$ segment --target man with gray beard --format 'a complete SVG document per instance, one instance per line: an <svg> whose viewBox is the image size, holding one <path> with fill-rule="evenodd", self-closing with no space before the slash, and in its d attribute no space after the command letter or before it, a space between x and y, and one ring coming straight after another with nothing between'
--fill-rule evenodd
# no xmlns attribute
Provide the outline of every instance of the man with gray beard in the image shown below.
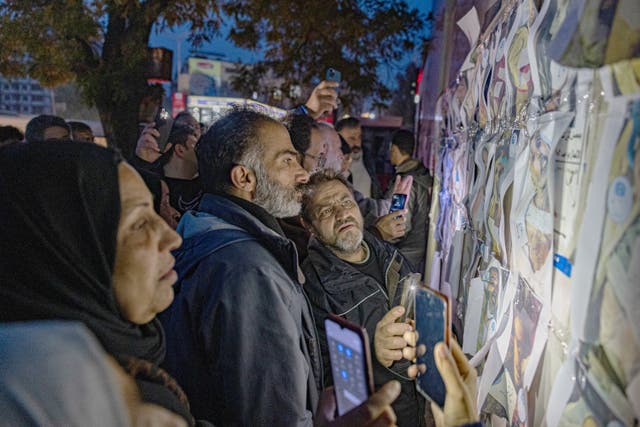
<svg viewBox="0 0 640 427"><path fill-rule="evenodd" d="M348 184L342 176L330 171L322 171L311 176L302 200L302 221L312 236L309 242L308 255L302 267L307 279L305 290L310 300L318 332L323 362L325 385L331 384L331 372L324 325L324 320L331 312L365 328L369 334L372 354L377 356L373 364L374 381L376 388L392 379L400 380L402 388L401 394L392 406L397 416L399 426L421 426L425 424L425 401L416 391L414 382L405 375L410 361L404 358L402 349L408 346L402 335L411 329L409 324L394 321L404 313L398 306L402 293L400 279L412 272L412 268L395 248L364 230L362 215Z"/></svg>
<svg viewBox="0 0 640 427"><path fill-rule="evenodd" d="M315 413L326 415L332 412L318 405L322 381L317 338L309 307L302 288L305 279L300 269L294 244L284 236L276 218L297 215L301 205L301 185L307 182L308 174L300 165L286 128L274 119L249 109L234 109L215 122L196 146L199 172L205 193L197 211L188 211L182 217L177 230L183 238L183 245L175 253L178 276L173 304L160 316L168 338L165 366L183 388L190 402L193 416L224 426L311 426L315 423L330 426L331 416L315 417ZM367 403L368 410L352 411L343 425L366 425L375 419L385 425L393 424L394 416L389 404L397 394L398 385L393 383L378 392Z"/></svg>

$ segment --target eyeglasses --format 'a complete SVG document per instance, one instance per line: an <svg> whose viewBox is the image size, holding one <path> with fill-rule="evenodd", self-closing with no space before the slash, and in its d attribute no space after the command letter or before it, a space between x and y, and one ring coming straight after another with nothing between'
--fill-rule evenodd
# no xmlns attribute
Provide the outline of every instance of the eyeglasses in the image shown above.
<svg viewBox="0 0 640 427"><path fill-rule="evenodd" d="M350 199L346 199L336 203L329 206L322 207L316 212L316 216L318 220L325 220L332 216L336 213L337 207L339 207L344 210L351 209L356 206L355 200Z"/></svg>

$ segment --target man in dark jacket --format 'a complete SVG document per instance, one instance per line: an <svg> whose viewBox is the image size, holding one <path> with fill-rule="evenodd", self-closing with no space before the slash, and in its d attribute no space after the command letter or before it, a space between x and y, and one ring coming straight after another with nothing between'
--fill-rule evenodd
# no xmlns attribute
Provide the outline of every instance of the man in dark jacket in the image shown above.
<svg viewBox="0 0 640 427"><path fill-rule="evenodd" d="M236 109L219 119L201 139L197 147L198 165L205 193L198 211L188 211L182 218L177 231L183 236L183 246L175 252L178 276L175 301L160 317L167 335L166 369L173 374L188 396L194 416L220 425L249 426L312 426L316 409L322 421L332 419L332 412L325 407L318 408L318 392L322 385L322 372L317 338L308 303L302 289L304 277L300 269L294 244L284 236L275 218L295 215L300 210L301 186L309 177L300 164L285 127L269 117L252 110ZM400 391L397 384L391 383L380 390L359 408L345 415L344 425L367 425L375 419L383 425L392 425L395 416L389 405Z"/></svg>
<svg viewBox="0 0 640 427"><path fill-rule="evenodd" d="M405 375L410 362L402 358L402 352L392 359L384 360L381 343L384 338L380 333L379 321L401 300L402 287L399 283L400 279L413 271L400 253L390 245L363 230L363 219L348 184L342 176L327 171L312 175L302 202L302 218L312 237L309 243L308 256L302 267L308 281L305 288L311 302L321 344L325 379L330 382L329 358L323 321L329 313L336 314L364 327L368 331L372 347L371 352L378 359L373 362L374 383L377 387L392 379L400 380L402 387L401 395L393 405L400 426L424 426L424 400L416 391L414 382ZM403 348L404 344L389 348L398 351ZM402 337L397 337L403 343Z"/></svg>
<svg viewBox="0 0 640 427"><path fill-rule="evenodd" d="M197 145L197 156L205 193L198 212L190 211L183 216L178 229L185 242L176 254L176 269L179 275L175 301L162 318L168 338L166 366L183 387L189 398L194 416L212 421L220 425L310 425L317 405L321 378L319 356L314 328L302 288L304 277L299 269L295 247L283 234L275 218L294 215L300 208L300 185L307 181L308 175L297 161L297 153L291 145L286 128L274 120L252 110L236 110L218 120Z"/></svg>
<svg viewBox="0 0 640 427"><path fill-rule="evenodd" d="M398 130L393 134L390 152L390 162L395 168L398 175L405 177L409 175L413 176L413 185L406 206L406 232L404 236L392 242L416 269L416 271L424 275L426 250L428 233L429 215L431 204L432 177L419 159L412 158L415 144L415 139L413 133L407 130ZM391 197L392 193L386 196Z"/></svg>

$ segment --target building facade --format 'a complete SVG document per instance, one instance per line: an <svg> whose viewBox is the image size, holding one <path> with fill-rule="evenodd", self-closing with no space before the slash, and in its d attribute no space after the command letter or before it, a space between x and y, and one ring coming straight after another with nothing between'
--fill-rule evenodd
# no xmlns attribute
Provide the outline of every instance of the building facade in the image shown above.
<svg viewBox="0 0 640 427"><path fill-rule="evenodd" d="M35 80L29 77L10 79L0 76L0 112L4 113L23 114L28 115L53 114L53 94L52 90L44 88Z"/></svg>

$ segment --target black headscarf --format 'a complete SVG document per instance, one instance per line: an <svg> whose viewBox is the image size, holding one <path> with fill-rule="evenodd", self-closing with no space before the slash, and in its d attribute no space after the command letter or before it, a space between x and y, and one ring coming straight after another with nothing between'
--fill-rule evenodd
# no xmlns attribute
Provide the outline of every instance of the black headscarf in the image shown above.
<svg viewBox="0 0 640 427"><path fill-rule="evenodd" d="M79 320L86 324L97 337L107 352L116 357L132 357L141 358L156 364L162 361L165 351L164 335L157 319L141 327L128 321L120 315L112 289L112 272L115 260L117 230L120 216L120 201L117 165L123 160L116 151L89 144L66 142L28 143L0 148L0 321L12 321L46 319L66 319Z"/></svg>

